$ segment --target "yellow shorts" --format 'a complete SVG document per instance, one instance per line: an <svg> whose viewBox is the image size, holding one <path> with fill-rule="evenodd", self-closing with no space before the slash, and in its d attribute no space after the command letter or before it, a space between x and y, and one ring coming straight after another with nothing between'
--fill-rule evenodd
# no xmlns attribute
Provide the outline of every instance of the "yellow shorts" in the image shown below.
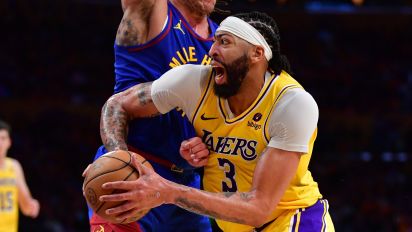
<svg viewBox="0 0 412 232"><path fill-rule="evenodd" d="M296 209L292 210L288 210L283 213L273 221L268 223L261 227L254 230L260 232L311 232L315 231L324 232L334 232L334 226L328 211L329 207L327 200L323 199L311 206L306 208Z"/></svg>

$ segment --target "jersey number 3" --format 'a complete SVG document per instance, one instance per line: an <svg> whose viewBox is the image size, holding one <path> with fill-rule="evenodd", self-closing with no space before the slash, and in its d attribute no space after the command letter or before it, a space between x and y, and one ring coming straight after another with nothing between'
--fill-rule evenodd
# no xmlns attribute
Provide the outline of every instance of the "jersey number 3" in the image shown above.
<svg viewBox="0 0 412 232"><path fill-rule="evenodd" d="M218 157L218 161L219 165L221 168L225 173L226 179L222 181L222 191L225 192L236 192L237 190L237 185L235 179L235 168L234 164L227 159L219 158Z"/></svg>

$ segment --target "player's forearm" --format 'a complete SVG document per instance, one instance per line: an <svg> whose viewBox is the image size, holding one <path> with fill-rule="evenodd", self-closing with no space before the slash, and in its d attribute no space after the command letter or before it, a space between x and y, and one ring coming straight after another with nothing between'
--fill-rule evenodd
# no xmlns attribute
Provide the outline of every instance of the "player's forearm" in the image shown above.
<svg viewBox="0 0 412 232"><path fill-rule="evenodd" d="M28 186L19 186L19 207L21 211L25 216L29 216L32 217L37 215L36 212L38 212L38 201L33 198L32 197L27 187Z"/></svg>
<svg viewBox="0 0 412 232"><path fill-rule="evenodd" d="M141 83L111 97L102 108L100 124L100 132L101 138L107 150L111 151L116 150L127 150L127 146L126 142L128 130L128 125L129 121L135 118L152 117L159 115L159 113L152 100L151 95L151 83Z"/></svg>
<svg viewBox="0 0 412 232"><path fill-rule="evenodd" d="M198 214L202 214L214 218L237 223L250 225L256 227L263 225L267 220L271 212L271 207L264 204L262 200L257 199L255 191L247 192L241 192L231 193L227 192L223 193L212 193L172 183L169 183L173 186L171 188L173 193L170 196L170 203L177 205L187 210Z"/></svg>
<svg viewBox="0 0 412 232"><path fill-rule="evenodd" d="M102 108L100 126L100 133L102 141L105 147L108 151L119 150L127 150L127 145L126 143L128 119L126 111L122 107L120 103L116 97L111 97Z"/></svg>

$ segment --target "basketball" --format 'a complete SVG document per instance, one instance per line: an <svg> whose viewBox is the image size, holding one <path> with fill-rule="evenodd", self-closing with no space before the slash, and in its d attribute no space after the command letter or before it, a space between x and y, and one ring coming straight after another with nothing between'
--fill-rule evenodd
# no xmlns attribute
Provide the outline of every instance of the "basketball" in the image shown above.
<svg viewBox="0 0 412 232"><path fill-rule="evenodd" d="M132 222L137 220L144 216L149 210L143 210L138 212L132 217L126 219L120 222L115 219L116 215L107 215L105 212L106 209L115 207L123 203L121 202L103 202L99 200L99 196L115 193L113 189L102 189L102 184L114 181L132 181L139 178L139 173L132 165L132 159L131 155L134 154L137 159L137 161L152 169L153 169L149 162L143 157L130 151L117 150L117 151L108 152L100 157L92 163L88 171L83 184L85 197L88 204L93 210L98 215L104 219L112 223L121 223L123 224Z"/></svg>

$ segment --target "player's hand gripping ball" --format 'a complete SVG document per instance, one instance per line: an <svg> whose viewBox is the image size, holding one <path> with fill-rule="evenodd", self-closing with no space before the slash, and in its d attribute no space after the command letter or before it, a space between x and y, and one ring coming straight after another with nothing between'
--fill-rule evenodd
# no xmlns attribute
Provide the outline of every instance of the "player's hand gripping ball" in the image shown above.
<svg viewBox="0 0 412 232"><path fill-rule="evenodd" d="M136 221L144 216L150 209L137 212L133 217L130 217L120 222L115 219L117 215L107 215L105 212L106 209L115 207L121 204L123 202L103 202L99 200L100 196L114 193L112 189L102 189L102 185L107 182L118 181L131 181L139 178L139 173L132 165L132 159L131 155L134 154L138 162L144 164L145 166L153 169L149 162L141 156L135 153L128 151L117 150L117 151L108 152L100 157L92 163L85 177L84 184L84 193L88 204L96 214L108 221L114 223L128 223Z"/></svg>

